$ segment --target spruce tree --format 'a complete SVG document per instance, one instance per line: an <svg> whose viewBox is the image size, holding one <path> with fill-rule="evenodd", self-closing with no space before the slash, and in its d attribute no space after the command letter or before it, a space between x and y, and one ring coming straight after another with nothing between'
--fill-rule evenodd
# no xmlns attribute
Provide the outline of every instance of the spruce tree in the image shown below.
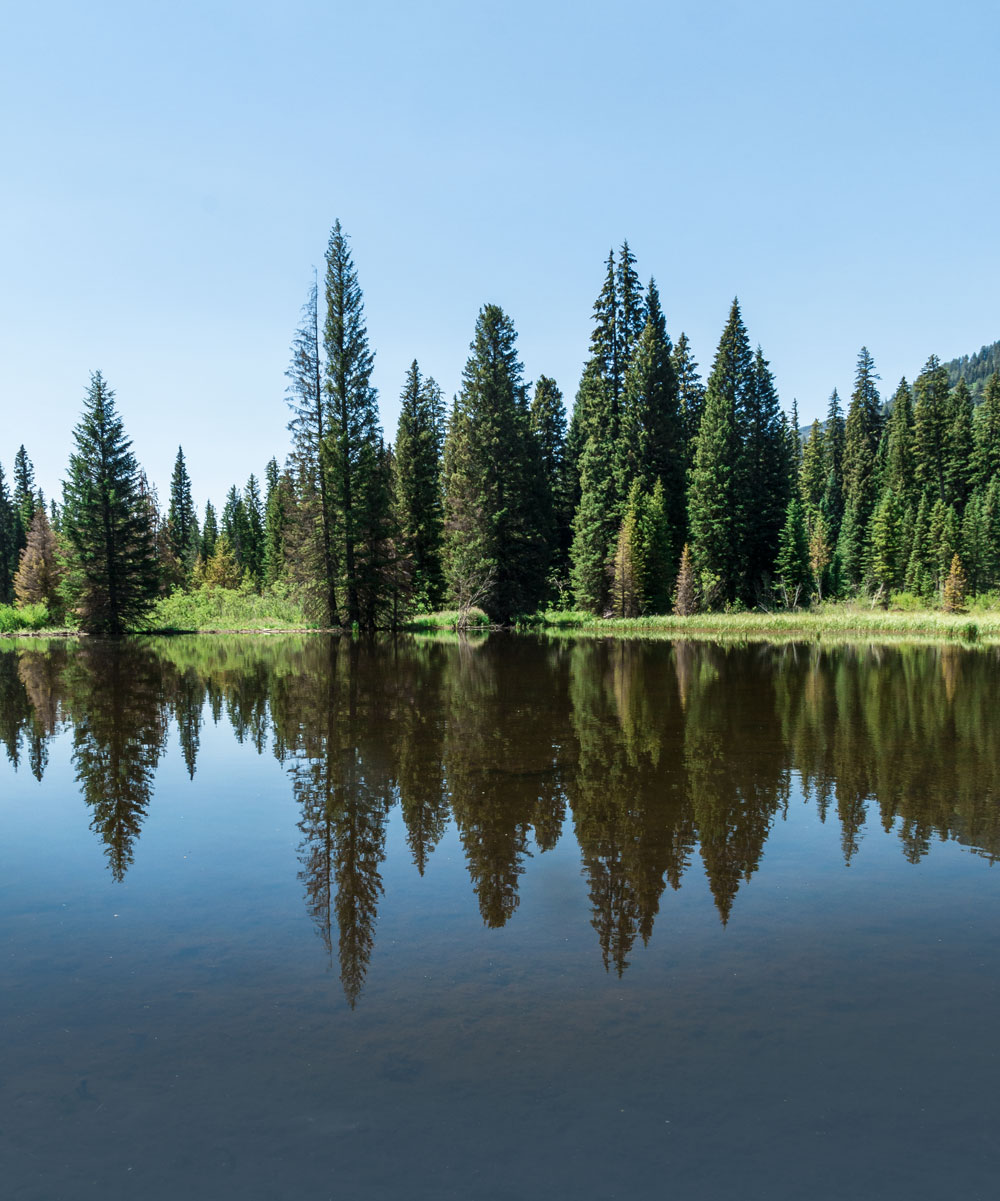
<svg viewBox="0 0 1000 1201"><path fill-rule="evenodd" d="M618 347L619 391L624 390L626 374L647 319L647 309L644 303L642 286L635 266L636 260L625 240L621 248L616 275L616 297L618 306L616 324Z"/></svg>
<svg viewBox="0 0 1000 1201"><path fill-rule="evenodd" d="M746 601L752 601L765 586L774 566L783 529L786 524L792 475L798 473L797 451L795 465L789 462L791 452L787 428L781 412L769 365L758 346L754 358L748 386L745 390L742 412L742 437L738 508L745 516L745 531L742 551L744 558L742 592ZM800 445L796 416L792 423L795 446Z"/></svg>
<svg viewBox="0 0 1000 1201"><path fill-rule="evenodd" d="M158 584L150 512L141 492L140 471L115 406L114 394L98 371L92 377L81 420L74 432L76 450L71 456L64 489L63 526L72 553L68 589L82 628L88 632L117 637L142 619L155 599Z"/></svg>
<svg viewBox="0 0 1000 1201"><path fill-rule="evenodd" d="M698 608L697 589L693 559L689 545L685 543L682 551L677 579L674 593L673 610L678 616L689 616L695 614Z"/></svg>
<svg viewBox="0 0 1000 1201"><path fill-rule="evenodd" d="M460 605L475 595L492 621L506 623L518 614L534 611L541 597L546 573L545 542L539 527L538 507L542 490L540 457L531 433L526 392L515 346L516 334L512 321L499 306L487 303L479 314L460 390L450 419L445 454L445 543L449 590Z"/></svg>
<svg viewBox="0 0 1000 1201"><path fill-rule="evenodd" d="M258 587L262 583L264 572L264 515L259 485L255 475L251 474L244 489L242 500L246 522L243 566Z"/></svg>
<svg viewBox="0 0 1000 1201"><path fill-rule="evenodd" d="M747 392L753 385L754 364L738 303L735 299L721 338L707 386L703 413L691 472L688 499L688 525L693 557L702 595L709 604L735 599L741 587L747 515L742 507L746 496L742 471L740 433Z"/></svg>
<svg viewBox="0 0 1000 1201"><path fill-rule="evenodd" d="M698 365L693 356L687 335L682 332L672 353L672 362L677 389L686 450L684 465L686 473L693 461L696 442L704 405L705 389L697 369Z"/></svg>
<svg viewBox="0 0 1000 1201"><path fill-rule="evenodd" d="M892 592L902 586L905 578L906 558L902 525L903 509L900 498L891 487L885 487L873 514L869 542L868 576L875 595L880 598L884 606L888 606Z"/></svg>
<svg viewBox="0 0 1000 1201"><path fill-rule="evenodd" d="M285 375L290 380L286 395L293 415L288 426L293 438L293 462L302 482L300 491L315 497L316 531L306 526L301 531L311 543L318 537L318 560L313 566L319 575L313 604L321 624L338 627L340 620L337 593L339 562L334 539L333 503L326 465L326 449L328 436L332 428L331 393L325 385L320 346L318 303L318 285L314 282L302 311L301 323L293 338L291 363Z"/></svg>
<svg viewBox="0 0 1000 1201"><path fill-rule="evenodd" d="M676 541L671 553L676 561L681 549L685 519L685 438L671 347L655 283L652 279L647 290L646 322L635 346L626 376L619 438L615 451L615 490L619 497L627 496L634 480L639 480L649 496L657 480L662 483L669 526Z"/></svg>
<svg viewBox="0 0 1000 1201"><path fill-rule="evenodd" d="M807 596L811 575L808 538L801 502L794 495L787 504L785 520L780 533L778 549L774 564L778 583L784 595L786 605L790 607L798 605L804 591Z"/></svg>
<svg viewBox="0 0 1000 1201"><path fill-rule="evenodd" d="M867 545L867 534L878 491L876 460L882 427L880 400L876 385L877 376L872 359L866 347L862 347L858 360L853 393L845 425L843 466L844 482L844 517L839 536L838 553L844 574L851 585L857 587L862 583Z"/></svg>
<svg viewBox="0 0 1000 1201"><path fill-rule="evenodd" d="M438 609L443 602L445 589L442 556L444 518L442 484L442 459L445 429L443 393L433 379L421 377L418 364L414 359L407 374L402 393L394 456L396 502L398 509L402 552L411 558L413 595L419 608Z"/></svg>
<svg viewBox="0 0 1000 1201"><path fill-rule="evenodd" d="M14 510L4 475L2 465L0 465L0 604L11 604L13 600L13 576L16 570L16 542Z"/></svg>
<svg viewBox="0 0 1000 1201"><path fill-rule="evenodd" d="M975 466L973 423L973 401L963 376L958 382L950 397L950 418L947 436L944 475L946 500L961 514L972 490L976 473Z"/></svg>
<svg viewBox="0 0 1000 1201"><path fill-rule="evenodd" d="M949 503L946 480L949 434L953 416L948 385L947 371L935 355L931 355L914 384L915 474L919 488L930 492L933 498Z"/></svg>
<svg viewBox="0 0 1000 1201"><path fill-rule="evenodd" d="M549 552L549 600L554 601L565 595L568 581L569 553L572 537L571 486L569 476L566 437L566 418L562 393L553 379L541 374L536 384L530 410L530 427L538 452L544 486L544 523L548 530Z"/></svg>
<svg viewBox="0 0 1000 1201"><path fill-rule="evenodd" d="M390 517L391 491L377 405L377 394L370 381L375 356L369 347L362 294L350 249L338 219L333 227L327 248L325 284L326 314L323 329L325 360L325 387L329 402L329 428L324 437L322 457L329 483L328 497L332 501L338 556L342 565L347 623L362 624L361 589L366 589L364 624L372 621L372 586L381 568L385 533Z"/></svg>
<svg viewBox="0 0 1000 1201"><path fill-rule="evenodd" d="M288 472L280 474L271 482L272 474L269 470L268 477L269 486L265 510L263 568L263 583L270 588L284 577L286 558L286 545L289 529L295 517L295 499L293 482Z"/></svg>
<svg viewBox="0 0 1000 1201"><path fill-rule="evenodd" d="M203 562L207 562L214 552L216 543L219 533L218 520L215 509L211 501L206 501L205 515L200 542L200 556Z"/></svg>
<svg viewBox="0 0 1000 1201"><path fill-rule="evenodd" d="M882 485L892 490L897 500L903 508L916 502L914 447L914 423L912 397L907 381L902 378L892 399L889 416L885 426L882 442L884 449L882 468Z"/></svg>
<svg viewBox="0 0 1000 1201"><path fill-rule="evenodd" d="M830 397L824 432L824 441L826 480L821 508L827 522L832 546L837 543L844 511L844 453L846 436L844 419L837 392L835 388Z"/></svg>
<svg viewBox="0 0 1000 1201"><path fill-rule="evenodd" d="M22 548L37 505L37 499L34 487L34 470L33 465L22 443L15 456L13 479L13 502L17 515L20 530L18 551Z"/></svg>
<svg viewBox="0 0 1000 1201"><path fill-rule="evenodd" d="M179 447L172 475L168 516L168 527L171 550L188 577L191 573L200 548L200 535L191 490L190 478L188 474L182 448Z"/></svg>
<svg viewBox="0 0 1000 1201"><path fill-rule="evenodd" d="M1000 473L1000 373L994 372L988 379L984 390L982 402L975 414L974 427L974 466L976 486L983 490L987 488L991 480Z"/></svg>
<svg viewBox="0 0 1000 1201"><path fill-rule="evenodd" d="M798 479L798 489L807 514L817 513L821 511L826 485L825 441L821 424L818 419L813 421L804 445Z"/></svg>
<svg viewBox="0 0 1000 1201"><path fill-rule="evenodd" d="M247 571L251 560L250 531L244 500L238 487L234 484L228 491L221 518L220 531L226 538L228 547L236 561L241 572Z"/></svg>

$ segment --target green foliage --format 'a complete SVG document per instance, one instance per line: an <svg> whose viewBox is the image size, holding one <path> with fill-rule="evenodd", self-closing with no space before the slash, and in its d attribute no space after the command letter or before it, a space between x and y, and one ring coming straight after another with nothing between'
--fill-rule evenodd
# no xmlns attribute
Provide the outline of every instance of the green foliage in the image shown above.
<svg viewBox="0 0 1000 1201"><path fill-rule="evenodd" d="M44 604L28 604L15 607L10 605L0 604L0 634L12 633L23 630L31 631L44 629L53 623L48 610Z"/></svg>
<svg viewBox="0 0 1000 1201"><path fill-rule="evenodd" d="M266 588L260 593L249 589L206 585L186 591L178 590L158 600L147 616L144 625L149 629L192 630L218 630L284 628L302 628L310 625L300 601L286 588L279 586Z"/></svg>
<svg viewBox="0 0 1000 1201"><path fill-rule="evenodd" d="M189 578L201 546L201 539L191 491L191 482L187 470L182 448L179 446L172 475L167 525L171 551L183 570L185 578Z"/></svg>
<svg viewBox="0 0 1000 1201"><path fill-rule="evenodd" d="M98 371L92 376L82 419L74 431L76 450L71 456L64 491L63 525L71 553L66 588L83 630L116 638L141 621L155 599L158 583L150 508L141 486L140 471L114 403L114 394Z"/></svg>
<svg viewBox="0 0 1000 1201"><path fill-rule="evenodd" d="M882 418L874 363L866 347L862 347L858 359L854 388L844 430L843 473L844 514L838 537L838 551L846 579L854 588L861 585L866 561L868 528L877 498L878 486L876 458L882 431Z"/></svg>
<svg viewBox="0 0 1000 1201"><path fill-rule="evenodd" d="M495 622L505 622L536 607L544 589L548 549L539 511L544 489L539 451L531 432L526 392L515 347L516 333L511 319L496 305L485 305L479 313L460 392L451 413L445 451L445 553L449 592L463 609L478 603Z"/></svg>
<svg viewBox="0 0 1000 1201"><path fill-rule="evenodd" d="M702 595L709 604L735 599L740 588L747 517L743 508L747 490L741 462L740 421L746 405L747 393L754 385L754 365L738 302L734 300L722 335L708 383L690 479L688 498L688 526L696 572L702 583Z"/></svg>
<svg viewBox="0 0 1000 1201"><path fill-rule="evenodd" d="M795 607L803 597L808 598L808 590L811 578L808 535L800 501L794 495L788 503L785 520L781 531L777 556L775 562L775 572L787 607Z"/></svg>
<svg viewBox="0 0 1000 1201"><path fill-rule="evenodd" d="M946 504L950 502L946 480L949 446L949 434L953 416L946 369L940 363L936 356L931 355L915 383L914 429L915 439L915 478L918 486Z"/></svg>
<svg viewBox="0 0 1000 1201"><path fill-rule="evenodd" d="M442 459L445 428L443 393L432 377L422 378L415 359L410 367L402 393L394 456L394 487L402 554L410 559L411 587L416 605L421 608L437 608L442 603L445 587L442 557L444 518L442 483Z"/></svg>

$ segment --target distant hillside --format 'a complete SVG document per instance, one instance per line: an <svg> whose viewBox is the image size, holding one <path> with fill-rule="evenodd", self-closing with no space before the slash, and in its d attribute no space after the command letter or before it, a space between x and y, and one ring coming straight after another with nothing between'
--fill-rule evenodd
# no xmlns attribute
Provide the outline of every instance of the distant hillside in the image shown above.
<svg viewBox="0 0 1000 1201"><path fill-rule="evenodd" d="M944 364L948 372L950 386L954 386L963 374L969 388L977 402L981 397L986 381L993 372L1000 371L1000 340L980 349L977 353L963 356Z"/></svg>

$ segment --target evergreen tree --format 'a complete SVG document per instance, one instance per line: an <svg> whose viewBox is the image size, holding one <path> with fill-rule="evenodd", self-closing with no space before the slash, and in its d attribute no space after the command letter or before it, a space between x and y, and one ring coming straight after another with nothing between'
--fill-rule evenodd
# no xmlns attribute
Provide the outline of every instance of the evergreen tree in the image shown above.
<svg viewBox="0 0 1000 1201"><path fill-rule="evenodd" d="M952 558L949 571L943 587L943 606L946 612L963 612L965 608L966 586L966 577L959 554L955 553Z"/></svg>
<svg viewBox="0 0 1000 1201"><path fill-rule="evenodd" d="M200 545L200 557L204 563L214 554L217 539L219 535L218 521L215 509L211 501L207 501Z"/></svg>
<svg viewBox="0 0 1000 1201"><path fill-rule="evenodd" d="M671 346L655 283L651 279L647 293L646 322L635 346L626 377L620 430L615 457L616 491L619 497L627 496L634 480L639 480L648 495L658 479L662 483L669 525L677 542L672 551L674 557L679 556L684 524L685 479L684 472L686 448Z"/></svg>
<svg viewBox="0 0 1000 1201"><path fill-rule="evenodd" d="M735 599L742 583L741 570L744 560L744 540L747 516L742 508L745 496L741 459L740 428L748 391L753 385L754 364L738 304L734 299L709 378L688 493L688 526L694 561L702 595L709 604Z"/></svg>
<svg viewBox="0 0 1000 1201"><path fill-rule="evenodd" d="M959 381L950 397L950 418L947 438L944 476L946 500L961 514L972 490L976 475L974 449L973 424L973 404L971 395L963 377Z"/></svg>
<svg viewBox="0 0 1000 1201"><path fill-rule="evenodd" d="M983 570L984 563L988 556L983 518L983 496L978 492L974 492L966 505L962 520L961 549L961 557L966 569L969 592L974 595L981 591Z"/></svg>
<svg viewBox="0 0 1000 1201"><path fill-rule="evenodd" d="M929 491L933 498L948 503L948 492L946 484L949 433L953 417L946 370L935 355L931 355L914 385L915 467L916 480L920 489Z"/></svg>
<svg viewBox="0 0 1000 1201"><path fill-rule="evenodd" d="M804 445L798 479L799 493L808 514L821 512L827 482L825 441L821 424L818 419L813 421Z"/></svg>
<svg viewBox="0 0 1000 1201"><path fill-rule="evenodd" d="M914 469L914 422L911 392L905 378L900 381L892 400L889 417L886 423L882 441L884 448L882 471L882 485L892 490L898 503L904 508L916 500Z"/></svg>
<svg viewBox="0 0 1000 1201"><path fill-rule="evenodd" d="M696 442L704 405L705 389L697 369L698 365L691 352L689 339L682 331L672 353L672 362L677 389L686 450L684 465L687 472L693 461Z"/></svg>
<svg viewBox="0 0 1000 1201"><path fill-rule="evenodd" d="M479 313L461 388L450 420L445 453L445 526L447 574L451 593L460 604L475 594L491 620L504 623L537 607L544 585L546 568L544 540L538 527L538 507L542 490L540 455L531 434L527 398L515 346L516 334L512 321L499 306L488 304Z"/></svg>
<svg viewBox="0 0 1000 1201"><path fill-rule="evenodd" d="M179 446L171 481L170 502L168 512L168 527L171 550L183 569L186 576L190 575L200 547L200 535L191 490L191 485L182 450Z"/></svg>
<svg viewBox="0 0 1000 1201"><path fill-rule="evenodd" d="M276 461L272 460L268 467L268 493L265 511L263 569L263 581L266 586L272 586L280 581L285 574L286 546L289 528L295 517L295 497L293 483L289 472L281 473L272 483L271 462L277 467Z"/></svg>
<svg viewBox="0 0 1000 1201"><path fill-rule="evenodd" d="M804 592L807 597L811 575L808 536L799 498L793 496L787 504L785 520L780 535L777 553L774 564L779 585L784 595L786 606L796 606Z"/></svg>
<svg viewBox="0 0 1000 1201"><path fill-rule="evenodd" d="M844 517L839 537L838 552L844 574L851 585L858 587L862 581L867 548L866 537L877 497L876 458L881 435L882 421L879 396L876 385L878 377L868 350L864 346L859 354L854 389L845 425L843 466L844 480Z"/></svg>
<svg viewBox="0 0 1000 1201"><path fill-rule="evenodd" d="M926 598L933 592L935 575L934 566L934 555L931 549L931 506L928 498L929 494L925 492L921 496L914 521L912 537L904 584L906 590L914 595Z"/></svg>
<svg viewBox="0 0 1000 1201"><path fill-rule="evenodd" d="M318 541L318 556L307 555L320 577L313 601L321 624L335 627L340 624L337 591L339 564L334 538L333 503L327 469L326 446L333 424L330 391L325 387L320 347L317 285L315 281L302 310L302 321L293 338L291 363L286 375L290 382L287 390L288 404L294 414L288 426L293 438L293 461L301 480L300 493L316 499L305 507L310 514L315 507L315 529L310 529L311 521L299 531L305 539L302 548Z"/></svg>
<svg viewBox="0 0 1000 1201"><path fill-rule="evenodd" d="M245 530L246 536L243 567L258 585L263 581L264 569L264 516L260 493L259 485L255 475L251 474L245 486L242 499L246 523Z"/></svg>
<svg viewBox="0 0 1000 1201"><path fill-rule="evenodd" d="M636 479L631 488L624 518L620 528L614 553L611 601L613 615L622 618L635 618L641 611L641 599L638 575L637 553L641 555L638 526L638 510L642 484Z"/></svg>
<svg viewBox="0 0 1000 1201"><path fill-rule="evenodd" d="M1000 586L1000 475L995 474L991 479L983 495L981 507L982 541L982 549L979 568L979 589L985 592Z"/></svg>
<svg viewBox="0 0 1000 1201"><path fill-rule="evenodd" d="M981 403L975 415L974 430L974 460L975 482L980 489L986 489L992 479L1000 473L1000 373L994 372L987 381Z"/></svg>
<svg viewBox="0 0 1000 1201"><path fill-rule="evenodd" d="M204 583L209 587L232 589L238 588L241 582L243 573L226 534L222 532L217 536L211 556L207 559L204 569Z"/></svg>
<svg viewBox="0 0 1000 1201"><path fill-rule="evenodd" d="M888 486L883 490L873 515L869 543L869 577L875 593L887 608L892 592L902 585L905 577L906 559L902 526L902 507L899 496Z"/></svg>
<svg viewBox="0 0 1000 1201"><path fill-rule="evenodd" d="M412 559L412 587L417 603L432 610L440 607L444 598L444 579L442 559L443 526L442 459L445 428L443 393L433 379L422 378L415 359L408 372L402 393L395 448L395 492L398 509L402 551Z"/></svg>
<svg viewBox="0 0 1000 1201"><path fill-rule="evenodd" d="M16 568L16 532L14 511L4 475L2 465L0 465L0 604L10 604L13 600L13 578Z"/></svg>
<svg viewBox="0 0 1000 1201"><path fill-rule="evenodd" d="M618 347L619 393L624 390L626 374L643 329L647 320L647 311L643 299L643 289L635 265L636 260L625 240L622 245L618 262L615 288L618 307L616 317L616 324Z"/></svg>
<svg viewBox="0 0 1000 1201"><path fill-rule="evenodd" d="M741 463L739 474L740 495L736 505L745 516L743 596L749 601L765 586L774 565L788 510L792 469L788 436L769 366L758 346L743 403ZM792 422L795 446L800 445L796 417ZM793 472L798 475L797 460Z"/></svg>
<svg viewBox="0 0 1000 1201"><path fill-rule="evenodd" d="M114 394L98 371L92 376L82 419L74 431L76 450L71 456L64 491L63 525L73 555L68 588L82 628L88 632L118 637L142 618L155 599L158 584L150 515L140 490L140 472L114 403Z"/></svg>
<svg viewBox="0 0 1000 1201"><path fill-rule="evenodd" d="M568 472L566 436L566 419L562 393L553 379L543 375L537 381L530 411L530 427L538 452L544 486L544 524L549 530L549 546L550 600L565 594L572 529L571 487Z"/></svg>
<svg viewBox="0 0 1000 1201"><path fill-rule="evenodd" d="M329 429L324 438L322 456L328 479L328 496L333 505L338 552L343 572L346 615L349 624L362 623L361 589L366 591L364 623L369 624L373 617L373 583L380 572L391 504L391 490L377 407L377 394L370 381L374 358L368 342L361 288L345 235L338 220L333 227L327 249L325 286L326 314L323 330L325 357L325 387L329 402Z"/></svg>
<svg viewBox="0 0 1000 1201"><path fill-rule="evenodd" d="M612 445L603 437L594 436L588 439L581 462L580 499L573 520L573 540L571 550L571 577L574 599L578 607L592 612L603 613L608 599L608 572L609 549L615 537L616 494Z"/></svg>
<svg viewBox="0 0 1000 1201"><path fill-rule="evenodd" d="M37 499L34 487L34 468L22 443L15 456L13 479L13 501L19 523L20 533L18 551L22 548L37 506Z"/></svg>
<svg viewBox="0 0 1000 1201"><path fill-rule="evenodd" d="M247 571L251 560L250 535L249 524L243 496L237 486L233 485L228 491L221 518L221 532L226 538L229 550L233 555L241 572Z"/></svg>
<svg viewBox="0 0 1000 1201"><path fill-rule="evenodd" d="M824 443L826 474L826 482L821 508L828 525L831 544L835 544L838 538L844 511L844 455L846 436L845 423L836 388L830 398L824 432Z"/></svg>

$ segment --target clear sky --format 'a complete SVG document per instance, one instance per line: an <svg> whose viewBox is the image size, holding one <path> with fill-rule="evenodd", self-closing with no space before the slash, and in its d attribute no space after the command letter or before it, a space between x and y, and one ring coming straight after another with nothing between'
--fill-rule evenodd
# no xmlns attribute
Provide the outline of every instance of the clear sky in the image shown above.
<svg viewBox="0 0 1000 1201"><path fill-rule="evenodd" d="M655 274L673 339L685 329L706 375L733 295L738 293L751 338L771 361L784 406L797 397L803 420L822 414L832 387L849 394L858 348L869 346L887 391L935 352L945 360L1000 338L1000 242L997 238L1000 3L980 2L632 2L319 2L58 0L42 5L5 5L0 42L0 225L0 456L7 474L23 441L47 495L58 492L90 373L99 367L114 389L138 458L165 499L178 443L184 446L199 508L288 450L283 374L298 313L337 216L350 236L364 297L386 432L393 435L404 372L413 357L451 393L457 388L479 306L499 302L515 321L527 378L552 374L573 403L607 251L628 238L644 279Z"/></svg>

